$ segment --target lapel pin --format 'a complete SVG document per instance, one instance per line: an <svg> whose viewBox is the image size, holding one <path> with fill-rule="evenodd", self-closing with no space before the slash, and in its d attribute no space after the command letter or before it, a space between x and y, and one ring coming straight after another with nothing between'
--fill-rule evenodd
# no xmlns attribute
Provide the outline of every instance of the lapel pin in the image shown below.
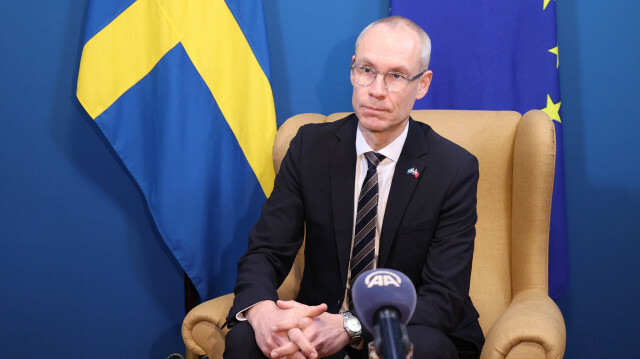
<svg viewBox="0 0 640 359"><path fill-rule="evenodd" d="M419 174L418 170L415 168L411 168L407 170L407 174L411 174L416 178L418 178Z"/></svg>

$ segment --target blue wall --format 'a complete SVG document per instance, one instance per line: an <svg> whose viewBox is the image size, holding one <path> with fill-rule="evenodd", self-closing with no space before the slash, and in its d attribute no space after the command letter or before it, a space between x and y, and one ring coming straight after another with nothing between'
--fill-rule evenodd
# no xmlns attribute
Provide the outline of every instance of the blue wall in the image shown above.
<svg viewBox="0 0 640 359"><path fill-rule="evenodd" d="M141 194L94 124L74 98L86 3L78 1L63 0L52 2L0 2L0 54L0 241L0 358L166 358L170 353L184 350L179 331L184 310L183 275L158 235L146 210Z"/></svg>
<svg viewBox="0 0 640 359"><path fill-rule="evenodd" d="M140 192L97 129L79 105L74 95L86 1L61 0L54 2L0 2L0 226L0 338L0 357L163 358L174 352L183 352L179 329L184 309L182 272L156 233ZM558 0L557 4L563 120L564 131L571 270L570 290L558 300L567 322L568 336L567 358L602 358L629 357L638 350L640 290L635 285L640 249L640 114L640 22L640 6L636 1ZM327 1L321 2L281 0L265 2L276 107L279 123L292 114L304 112L328 113L351 110L348 69L356 35L365 24L387 14L388 0Z"/></svg>
<svg viewBox="0 0 640 359"><path fill-rule="evenodd" d="M568 335L567 358L610 358L637 357L640 350L639 334L640 306L639 272L640 254L640 23L640 3L636 1L557 0L563 123L564 131L570 261L570 284L568 292L558 301L567 322Z"/></svg>

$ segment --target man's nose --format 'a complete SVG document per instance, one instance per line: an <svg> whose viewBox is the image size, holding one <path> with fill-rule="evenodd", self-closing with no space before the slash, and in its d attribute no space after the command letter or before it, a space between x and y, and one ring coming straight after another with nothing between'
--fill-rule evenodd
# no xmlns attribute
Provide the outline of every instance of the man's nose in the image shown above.
<svg viewBox="0 0 640 359"><path fill-rule="evenodd" d="M386 96L386 91L387 91L385 82L384 81L384 75L380 74L376 74L376 76L372 84L369 87L370 96L371 95L378 98Z"/></svg>

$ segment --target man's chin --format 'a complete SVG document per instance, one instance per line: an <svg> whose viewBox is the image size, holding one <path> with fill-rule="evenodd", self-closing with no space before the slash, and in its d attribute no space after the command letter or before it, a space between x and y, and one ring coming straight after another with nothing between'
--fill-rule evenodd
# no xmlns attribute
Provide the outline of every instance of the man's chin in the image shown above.
<svg viewBox="0 0 640 359"><path fill-rule="evenodd" d="M377 117L369 116L365 116L361 117L358 117L360 126L365 129L371 132L382 132L386 130L387 126L387 122L384 120Z"/></svg>

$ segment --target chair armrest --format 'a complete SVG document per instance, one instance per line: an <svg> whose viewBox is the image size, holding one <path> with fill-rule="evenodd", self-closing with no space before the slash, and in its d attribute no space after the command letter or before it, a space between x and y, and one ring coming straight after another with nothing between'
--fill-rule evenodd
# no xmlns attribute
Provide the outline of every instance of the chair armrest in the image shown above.
<svg viewBox="0 0 640 359"><path fill-rule="evenodd" d="M224 347L224 337L228 331L228 328L220 329L224 323L227 315L233 303L234 294L228 294L202 303L191 310L186 316L183 322L182 329L182 334L185 345L196 354L201 355L207 355L211 358L221 358Z"/></svg>
<svg viewBox="0 0 640 359"><path fill-rule="evenodd" d="M523 351L547 353L542 358L562 358L565 352L566 340L566 330L564 320L558 307L548 296L545 292L538 290L528 290L519 293L514 297L512 302L506 310L497 320L487 335L481 358L485 359L494 358L505 358L517 350L519 357L535 357L530 355L523 356Z"/></svg>
<svg viewBox="0 0 640 359"><path fill-rule="evenodd" d="M200 355L207 355L211 358L221 358L224 351L224 341L229 328L221 328L224 323L233 303L234 298L234 294L228 294L202 303L194 308L184 318L182 328L182 334L185 345L188 348L194 353ZM283 283L278 290L278 295L281 300L290 300L294 299L298 291L304 264L304 244L299 251L292 269Z"/></svg>

